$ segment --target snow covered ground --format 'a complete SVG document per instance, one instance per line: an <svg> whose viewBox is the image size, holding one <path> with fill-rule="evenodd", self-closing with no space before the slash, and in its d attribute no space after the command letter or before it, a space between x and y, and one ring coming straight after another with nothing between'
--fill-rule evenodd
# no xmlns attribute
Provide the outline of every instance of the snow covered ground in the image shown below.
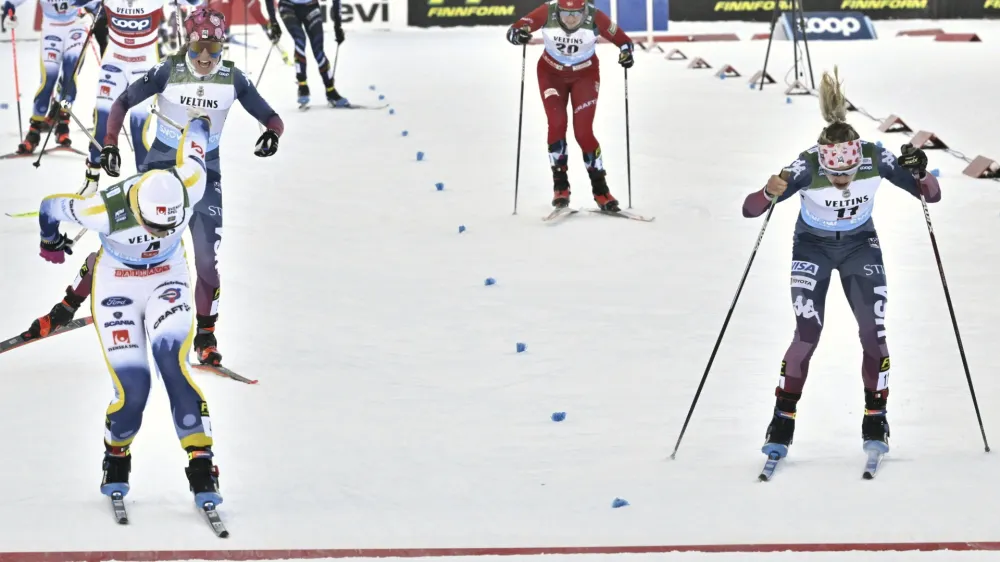
<svg viewBox="0 0 1000 562"><path fill-rule="evenodd" d="M676 32L737 31L744 42L670 45L717 65L732 64L746 77L727 79L642 51L628 77L633 208L657 220L648 224L581 213L556 226L541 222L551 199L544 119L533 68L541 47L529 47L518 214L512 213L521 60L499 28L350 34L340 53L336 84L354 102L377 105L380 93L395 111L295 110L293 69L272 56L259 89L286 120L286 133L273 159L252 156L258 126L236 106L222 142L225 237L220 254L223 285L218 337L228 365L261 382L256 387L198 373L210 405L230 539L217 540L193 508L164 391L155 385L134 452L129 527L116 527L99 489L104 407L113 395L95 335L88 328L0 356L0 417L8 427L7 459L0 469L0 552L143 550L526 547L789 543L997 541L1000 461L984 450L919 203L886 182L874 210L889 277L888 340L893 362L890 408L893 448L876 482L862 481L860 348L853 319L838 284L831 286L824 339L814 357L791 454L770 484L756 482L779 364L794 327L787 282L795 201L776 209L676 461L668 459L761 224L740 215L743 196L813 143L823 124L815 97L785 98L782 84L754 92L746 81L762 63L767 41L745 41L766 24L676 24ZM995 62L1000 54L1000 22L875 22L881 38L873 42L809 43L816 76L839 63L849 99L879 117L894 113L966 153L1000 158ZM991 243L1000 211L998 183L961 176L965 162L934 150L929 167L939 169L944 199L930 208L988 435L1000 440L1000 357L994 356L998 246ZM58 301L96 237L88 235L62 268L38 258L36 221L0 217L0 333L14 336ZM36 170L27 159L0 161L0 211L34 211L43 195L80 189L84 167L79 157L52 154ZM602 86L596 125L613 193L627 205L623 75L611 46L601 46ZM980 561L998 559L991 553L859 553L615 555L620 560ZM17 46L24 122L38 81L37 42ZM939 27L979 33L984 42L955 44L894 37L896 29ZM0 85L0 152L15 150L19 131L10 80ZM83 69L76 112L88 124L97 77L90 60ZM878 133L876 122L850 114L862 136L897 151L908 135ZM578 147L570 141L575 205L592 206ZM781 84L791 64L792 46L776 41L769 68ZM266 54L263 38L251 35L250 68L255 81ZM11 44L0 44L0 74L10 76ZM322 90L311 61L313 91ZM632 505L612 510L616 496ZM243 67L242 48L230 57Z"/></svg>

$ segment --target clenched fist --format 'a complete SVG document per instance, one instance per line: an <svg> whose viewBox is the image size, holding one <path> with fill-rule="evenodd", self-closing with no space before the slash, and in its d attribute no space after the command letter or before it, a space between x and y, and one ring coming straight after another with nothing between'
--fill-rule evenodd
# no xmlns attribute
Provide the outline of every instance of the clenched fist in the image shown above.
<svg viewBox="0 0 1000 562"><path fill-rule="evenodd" d="M787 188L788 184L785 178L785 172L782 172L781 175L773 175L769 178L765 187L765 191L769 199L772 199L781 196Z"/></svg>

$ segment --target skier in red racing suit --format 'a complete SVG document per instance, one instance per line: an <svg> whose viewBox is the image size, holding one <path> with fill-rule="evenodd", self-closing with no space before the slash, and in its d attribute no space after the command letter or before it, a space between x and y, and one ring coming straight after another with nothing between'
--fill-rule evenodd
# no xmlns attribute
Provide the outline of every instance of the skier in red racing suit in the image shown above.
<svg viewBox="0 0 1000 562"><path fill-rule="evenodd" d="M594 49L600 36L620 47L619 62L624 68L631 68L634 62L632 41L606 14L583 0L552 0L540 6L513 24L507 32L507 40L514 45L524 45L530 41L532 32L541 29L546 48L537 64L538 83L548 122L548 149L554 184L553 206L559 208L569 206L570 187L567 175L567 105L572 97L574 133L590 177L594 199L602 210L616 212L621 209L608 187L599 144L592 131L600 83L599 62Z"/></svg>

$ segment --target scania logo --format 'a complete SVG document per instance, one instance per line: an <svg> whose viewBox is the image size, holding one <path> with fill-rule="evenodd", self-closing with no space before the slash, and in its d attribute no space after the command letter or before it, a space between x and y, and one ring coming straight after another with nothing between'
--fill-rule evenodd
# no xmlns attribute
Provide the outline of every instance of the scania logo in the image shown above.
<svg viewBox="0 0 1000 562"><path fill-rule="evenodd" d="M143 31L149 28L151 24L150 19L143 19L139 20L133 19L125 19L113 17L111 19L113 27L136 31Z"/></svg>

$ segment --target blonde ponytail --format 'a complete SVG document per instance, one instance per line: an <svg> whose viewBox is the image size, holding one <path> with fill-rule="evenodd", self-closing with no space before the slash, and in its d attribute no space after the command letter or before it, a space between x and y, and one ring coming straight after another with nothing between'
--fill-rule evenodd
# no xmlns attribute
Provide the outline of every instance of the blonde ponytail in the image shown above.
<svg viewBox="0 0 1000 562"><path fill-rule="evenodd" d="M833 76L826 70L822 77L819 92L820 107L823 118L828 124L819 138L821 144L844 142L859 138L856 132L847 122L847 101L842 90L838 67L834 66Z"/></svg>
<svg viewBox="0 0 1000 562"><path fill-rule="evenodd" d="M823 74L819 91L820 106L823 118L829 124L840 122L846 122L846 100L842 91L838 67L835 66L833 76L827 71Z"/></svg>

